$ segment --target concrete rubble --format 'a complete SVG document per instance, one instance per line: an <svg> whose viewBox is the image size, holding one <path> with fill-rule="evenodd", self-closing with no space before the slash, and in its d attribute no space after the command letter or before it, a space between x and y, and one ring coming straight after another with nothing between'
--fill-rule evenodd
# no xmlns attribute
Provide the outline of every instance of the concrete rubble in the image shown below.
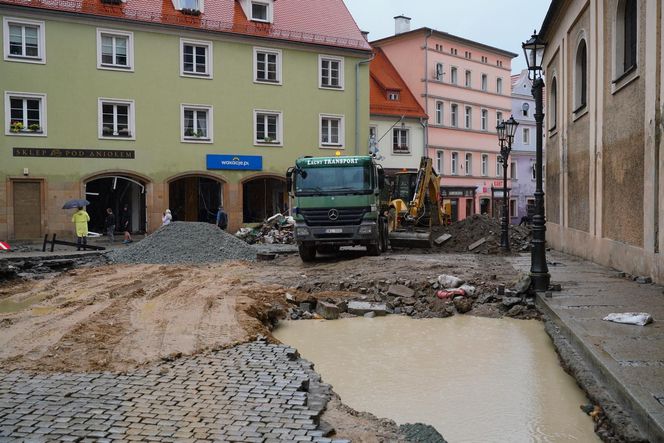
<svg viewBox="0 0 664 443"><path fill-rule="evenodd" d="M245 227L236 232L235 236L250 244L295 244L293 231L295 223L293 217L279 213L270 217L258 226L253 228Z"/></svg>

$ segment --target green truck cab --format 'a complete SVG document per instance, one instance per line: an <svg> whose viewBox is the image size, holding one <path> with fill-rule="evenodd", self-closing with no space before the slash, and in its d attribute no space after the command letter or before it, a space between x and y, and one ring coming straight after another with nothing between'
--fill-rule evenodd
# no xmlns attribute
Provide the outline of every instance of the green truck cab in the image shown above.
<svg viewBox="0 0 664 443"><path fill-rule="evenodd" d="M287 170L287 185L290 195L294 198L293 213L295 224L294 233L301 259L305 262L314 261L317 252L328 253L338 251L341 246L365 245L368 253L375 256L386 250L388 246L388 229L387 220L384 214L387 208L384 171L372 156L338 156L334 157L304 157L297 160L295 166Z"/></svg>

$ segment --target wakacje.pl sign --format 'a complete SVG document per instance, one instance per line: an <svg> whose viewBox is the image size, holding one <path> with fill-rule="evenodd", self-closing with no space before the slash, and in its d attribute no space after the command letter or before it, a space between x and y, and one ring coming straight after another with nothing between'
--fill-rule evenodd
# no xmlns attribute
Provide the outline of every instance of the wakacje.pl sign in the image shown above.
<svg viewBox="0 0 664 443"><path fill-rule="evenodd" d="M206 159L207 170L243 170L262 171L262 156L230 155L207 154Z"/></svg>

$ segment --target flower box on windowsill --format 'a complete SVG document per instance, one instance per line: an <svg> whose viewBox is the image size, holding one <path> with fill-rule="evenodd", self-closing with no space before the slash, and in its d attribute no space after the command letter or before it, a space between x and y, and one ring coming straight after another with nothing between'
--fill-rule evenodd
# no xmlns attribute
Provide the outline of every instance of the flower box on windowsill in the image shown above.
<svg viewBox="0 0 664 443"><path fill-rule="evenodd" d="M116 133L109 129L105 128L104 128L101 134L105 137L113 137L126 138L130 138L131 134L128 130L124 129Z"/></svg>
<svg viewBox="0 0 664 443"><path fill-rule="evenodd" d="M193 9L185 8L183 9L181 9L180 12L186 15L195 16L197 16L196 17L201 15L201 11L197 9Z"/></svg>

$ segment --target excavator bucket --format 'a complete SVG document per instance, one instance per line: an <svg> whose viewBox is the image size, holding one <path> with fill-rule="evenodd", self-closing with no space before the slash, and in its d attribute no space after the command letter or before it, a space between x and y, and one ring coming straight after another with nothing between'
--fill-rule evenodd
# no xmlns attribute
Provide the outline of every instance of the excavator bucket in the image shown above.
<svg viewBox="0 0 664 443"><path fill-rule="evenodd" d="M396 230L389 233L389 242L391 247L414 248L431 248L433 245L433 240L431 231L416 231Z"/></svg>

